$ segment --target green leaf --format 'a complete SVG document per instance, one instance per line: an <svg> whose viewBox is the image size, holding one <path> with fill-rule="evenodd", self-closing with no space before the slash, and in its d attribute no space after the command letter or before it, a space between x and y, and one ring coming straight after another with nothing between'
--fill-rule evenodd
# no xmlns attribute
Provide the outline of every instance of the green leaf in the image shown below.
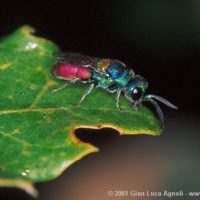
<svg viewBox="0 0 200 200"><path fill-rule="evenodd" d="M137 110L130 109L130 103L122 96L120 102L123 112L118 111L115 105L115 96L100 89L95 89L87 99L78 107L74 106L78 101L87 88L87 84L78 84L70 85L61 91L53 93L51 90L60 87L64 82L55 79L50 73L55 61L51 53L59 50L55 44L45 39L39 38L31 35L32 30L29 26L24 26L2 40L0 44L0 148L0 185L5 185L16 186L16 181L20 179L26 183L46 181L55 178L65 170L70 165L84 156L90 153L97 151L98 149L90 144L81 141L74 135L74 130L81 127L92 128L97 129L105 127L110 127L116 129L122 134L140 134L159 135L160 129L160 125L158 121L148 109L142 106ZM9 181L10 185L5 183Z"/></svg>

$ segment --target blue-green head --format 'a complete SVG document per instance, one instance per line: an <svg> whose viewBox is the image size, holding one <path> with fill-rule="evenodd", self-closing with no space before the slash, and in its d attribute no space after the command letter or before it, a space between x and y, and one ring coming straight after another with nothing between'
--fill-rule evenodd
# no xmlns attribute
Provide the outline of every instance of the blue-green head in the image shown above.
<svg viewBox="0 0 200 200"><path fill-rule="evenodd" d="M158 114L160 121L161 121L162 129L164 128L164 118L163 113L161 109L155 100L159 101L173 109L177 109L177 107L164 98L157 95L151 94L145 94L148 87L148 82L144 78L139 75L135 75L128 84L125 90L124 91L125 97L132 102L132 106L133 108L137 108L142 102L150 102L155 108Z"/></svg>
<svg viewBox="0 0 200 200"><path fill-rule="evenodd" d="M142 77L138 75L134 76L128 84L125 91L125 97L129 100L135 104L135 106L139 104L142 100L144 96L144 92L145 94L147 87L148 89L148 82Z"/></svg>

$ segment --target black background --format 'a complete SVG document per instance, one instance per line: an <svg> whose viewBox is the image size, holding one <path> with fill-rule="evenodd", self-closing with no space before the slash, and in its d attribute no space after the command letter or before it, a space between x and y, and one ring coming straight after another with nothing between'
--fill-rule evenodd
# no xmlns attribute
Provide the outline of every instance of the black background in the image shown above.
<svg viewBox="0 0 200 200"><path fill-rule="evenodd" d="M180 108L178 111L171 110L163 106L162 108L166 115L166 130L165 134L169 134L170 139L165 136L161 136L162 139L150 139L150 141L160 144L155 151L158 151L166 141L169 145L173 140L173 136L169 130L176 129L175 137L188 139L179 129L183 130L182 121L197 124L199 123L199 78L200 56L200 3L194 0L188 1L159 1L154 0L150 1L146 0L142 1L137 0L123 1L108 1L104 0L98 1L61 1L57 0L41 1L10 1L6 1L0 1L0 36L2 37L10 33L20 26L28 24L37 30L36 35L50 39L59 45L62 50L79 52L83 54L99 57L109 57L118 59L124 62L137 73L145 77L149 83L149 93L158 94L168 99ZM88 140L103 148L111 139L116 140L112 130L106 130L103 132L95 132L89 131L90 135L96 136L81 136L83 140ZM6 199L12 199L14 194L16 199L32 199L19 190L1 189L0 195ZM199 136L198 130L193 131L189 130L192 136L191 141L195 141ZM144 145L148 142L143 135L141 139L136 139L136 144L144 140ZM70 167L69 174L76 173L78 163L76 164L74 172ZM122 139L121 148L130 143ZM94 156L90 159L99 159ZM176 119L178 125L174 126ZM108 152L102 154L104 157ZM85 164L90 161L86 159ZM44 189L40 184L38 187ZM104 136L97 136L100 133ZM177 139L177 146L179 142Z"/></svg>
<svg viewBox="0 0 200 200"><path fill-rule="evenodd" d="M37 35L49 38L59 45L62 50L81 52L92 56L116 58L123 61L137 73L143 75L150 82L150 91L170 99L182 109L197 109L198 105L198 83L199 75L198 71L199 67L200 59L199 55L200 51L200 17L198 11L198 1L175 1L171 2L165 1L160 2L155 0L150 2L146 1L141 2L136 0L119 2L101 0L103 1L59 1L55 0L43 1L1 1L0 14L1 37L10 33L18 27L27 24L33 26L37 31Z"/></svg>

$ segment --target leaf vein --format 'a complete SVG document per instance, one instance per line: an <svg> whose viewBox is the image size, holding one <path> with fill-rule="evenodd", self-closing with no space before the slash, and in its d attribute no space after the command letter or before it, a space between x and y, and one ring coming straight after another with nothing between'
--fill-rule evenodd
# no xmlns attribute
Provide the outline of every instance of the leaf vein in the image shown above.
<svg viewBox="0 0 200 200"><path fill-rule="evenodd" d="M34 108L35 106L44 95L48 88L52 85L53 85L53 81L49 80L51 81L49 81L43 86L41 90L36 97L35 100L34 100L29 108Z"/></svg>

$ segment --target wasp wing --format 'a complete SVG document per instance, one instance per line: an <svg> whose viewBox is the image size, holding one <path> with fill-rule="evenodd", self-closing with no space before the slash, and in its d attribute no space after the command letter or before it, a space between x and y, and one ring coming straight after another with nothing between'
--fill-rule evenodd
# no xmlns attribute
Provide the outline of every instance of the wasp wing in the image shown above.
<svg viewBox="0 0 200 200"><path fill-rule="evenodd" d="M98 67L98 64L102 59L94 57L86 56L78 53L64 52L55 52L57 53L53 53L54 58L55 57L57 61L61 63L65 63L78 66L78 67L90 69L89 70L92 72L96 71L95 72L102 76L106 76L106 73L102 69Z"/></svg>
<svg viewBox="0 0 200 200"><path fill-rule="evenodd" d="M125 68L126 68L126 65L122 62L118 60L114 59L103 59L94 57L86 56L79 53L65 52L56 52L52 54L56 59L58 62L63 63L67 63L73 65L75 65L82 68L86 68L90 70L91 72L95 72L104 77L108 77L108 75L105 71L105 67L107 68L111 63L116 63ZM105 66L100 66L101 61L105 60Z"/></svg>
<svg viewBox="0 0 200 200"><path fill-rule="evenodd" d="M56 58L56 60L59 62L70 63L68 64L76 65L80 67L86 67L90 65L94 66L95 67L101 59L99 58L87 56L77 53L65 52L67 53L61 52L57 52L52 55Z"/></svg>

